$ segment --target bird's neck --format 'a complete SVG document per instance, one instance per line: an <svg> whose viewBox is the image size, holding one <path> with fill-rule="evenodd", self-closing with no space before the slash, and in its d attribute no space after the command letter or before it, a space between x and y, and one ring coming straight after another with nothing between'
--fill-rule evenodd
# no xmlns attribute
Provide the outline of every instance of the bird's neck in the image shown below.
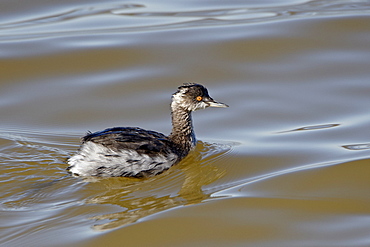
<svg viewBox="0 0 370 247"><path fill-rule="evenodd" d="M196 142L195 135L193 129L191 111L183 108L173 103L171 106L172 127L172 131L169 137L174 143L187 153L194 147Z"/></svg>

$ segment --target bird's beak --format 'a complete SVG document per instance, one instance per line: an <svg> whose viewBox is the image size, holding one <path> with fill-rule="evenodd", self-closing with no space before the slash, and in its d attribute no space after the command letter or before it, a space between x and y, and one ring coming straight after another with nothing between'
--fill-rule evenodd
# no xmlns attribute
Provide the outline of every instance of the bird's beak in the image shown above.
<svg viewBox="0 0 370 247"><path fill-rule="evenodd" d="M229 107L229 106L223 103L214 101L212 100L213 101L209 101L206 103L210 106L208 107L213 107L224 108Z"/></svg>

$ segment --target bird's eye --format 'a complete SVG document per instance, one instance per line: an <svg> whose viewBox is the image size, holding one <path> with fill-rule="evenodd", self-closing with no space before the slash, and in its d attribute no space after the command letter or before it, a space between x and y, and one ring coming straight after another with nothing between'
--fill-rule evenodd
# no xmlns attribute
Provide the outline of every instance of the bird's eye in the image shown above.
<svg viewBox="0 0 370 247"><path fill-rule="evenodd" d="M201 101L203 98L201 96L197 96L196 99L197 101Z"/></svg>

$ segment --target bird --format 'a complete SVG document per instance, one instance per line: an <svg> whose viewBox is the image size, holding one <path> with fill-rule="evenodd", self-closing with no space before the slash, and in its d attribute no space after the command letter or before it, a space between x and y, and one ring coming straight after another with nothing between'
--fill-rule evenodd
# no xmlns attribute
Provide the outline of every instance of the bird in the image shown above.
<svg viewBox="0 0 370 247"><path fill-rule="evenodd" d="M78 152L67 160L69 166L67 169L72 175L84 177L123 177L146 178L160 174L179 162L189 154L195 147L197 142L194 132L192 120L192 112L198 110L210 107L217 107L224 108L229 106L214 100L210 96L206 87L200 84L194 83L185 83L178 87L176 92L172 94L171 101L171 111L172 129L171 133L167 136L161 133L136 127L115 127L92 133L88 132L82 139Z"/></svg>

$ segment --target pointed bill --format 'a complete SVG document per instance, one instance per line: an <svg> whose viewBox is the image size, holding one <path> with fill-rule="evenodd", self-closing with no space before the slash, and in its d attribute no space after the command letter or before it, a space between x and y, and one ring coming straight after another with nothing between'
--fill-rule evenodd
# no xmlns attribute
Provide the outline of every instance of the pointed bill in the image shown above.
<svg viewBox="0 0 370 247"><path fill-rule="evenodd" d="M224 108L229 107L229 106L225 104L220 102L210 101L206 103L210 106L208 107L213 107Z"/></svg>

